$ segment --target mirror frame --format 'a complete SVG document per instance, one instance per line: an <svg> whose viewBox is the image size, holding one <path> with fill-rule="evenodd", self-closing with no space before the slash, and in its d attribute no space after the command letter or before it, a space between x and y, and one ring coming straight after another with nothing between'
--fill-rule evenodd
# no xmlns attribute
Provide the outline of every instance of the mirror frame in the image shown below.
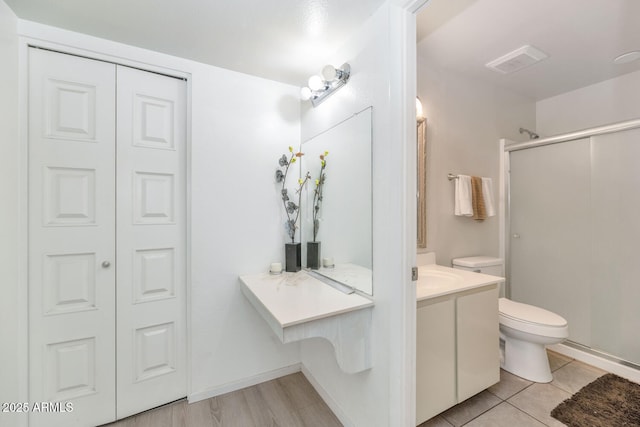
<svg viewBox="0 0 640 427"><path fill-rule="evenodd" d="M417 205L417 248L427 248L427 205L426 201L427 173L427 157L426 134L426 118L419 118L417 121Z"/></svg>

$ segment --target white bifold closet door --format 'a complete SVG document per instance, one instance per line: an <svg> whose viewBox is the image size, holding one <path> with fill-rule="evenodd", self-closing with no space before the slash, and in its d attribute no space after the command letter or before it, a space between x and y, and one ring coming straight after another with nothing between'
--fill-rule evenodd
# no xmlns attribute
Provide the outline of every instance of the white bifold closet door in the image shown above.
<svg viewBox="0 0 640 427"><path fill-rule="evenodd" d="M29 57L29 227L29 273L29 403L46 403L48 409L30 413L30 426L95 426L186 396L185 236L186 232L185 197L185 84L182 80L79 57L30 48Z"/></svg>
<svg viewBox="0 0 640 427"><path fill-rule="evenodd" d="M30 426L99 424L113 420L115 413L115 318L115 238L116 234L115 213L115 65L30 48L29 103L29 274L29 402L72 402L74 411L67 413L31 412Z"/></svg>
<svg viewBox="0 0 640 427"><path fill-rule="evenodd" d="M121 418L182 397L186 395L186 302L185 288L186 270L185 261L186 209L185 178L186 98L185 81L125 67L117 67L117 74L117 246L117 415Z"/></svg>

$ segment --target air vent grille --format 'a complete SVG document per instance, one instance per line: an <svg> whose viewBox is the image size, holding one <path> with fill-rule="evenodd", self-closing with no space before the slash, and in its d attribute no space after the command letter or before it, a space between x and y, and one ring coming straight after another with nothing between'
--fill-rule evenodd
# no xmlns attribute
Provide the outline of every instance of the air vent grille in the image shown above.
<svg viewBox="0 0 640 427"><path fill-rule="evenodd" d="M503 74L508 74L518 71L534 64L548 57L548 55L540 50L532 46L526 45L502 56L486 64L486 67Z"/></svg>

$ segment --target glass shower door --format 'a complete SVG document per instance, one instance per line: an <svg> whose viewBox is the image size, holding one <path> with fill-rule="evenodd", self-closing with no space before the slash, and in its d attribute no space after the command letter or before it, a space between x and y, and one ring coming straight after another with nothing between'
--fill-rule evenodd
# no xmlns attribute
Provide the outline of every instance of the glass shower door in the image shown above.
<svg viewBox="0 0 640 427"><path fill-rule="evenodd" d="M640 340L637 332L640 328L640 174L638 166L640 155L640 128L512 152L510 156L510 226L509 247L510 295L513 300L536 305L560 314L569 322L569 340L640 366Z"/></svg>
<svg viewBox="0 0 640 427"><path fill-rule="evenodd" d="M640 158L640 128L626 131L592 137L592 248L591 311L592 347L627 361L640 365L640 269L640 170L638 166Z"/></svg>
<svg viewBox="0 0 640 427"><path fill-rule="evenodd" d="M511 299L545 308L563 316L569 322L569 339L590 347L591 341L591 239L590 188L590 143L589 138L517 151L510 152L510 183L509 282Z"/></svg>

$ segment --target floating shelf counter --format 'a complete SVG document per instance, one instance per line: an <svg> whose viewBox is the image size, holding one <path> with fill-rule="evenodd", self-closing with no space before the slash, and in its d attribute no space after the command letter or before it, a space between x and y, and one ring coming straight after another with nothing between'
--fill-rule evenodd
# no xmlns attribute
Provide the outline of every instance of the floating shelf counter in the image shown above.
<svg viewBox="0 0 640 427"><path fill-rule="evenodd" d="M346 294L301 271L297 273L282 273L281 275L261 274L240 276L241 291L284 344L321 336L331 342L334 348L338 364L343 371L349 373L361 372L372 367L371 356L371 324L373 301L356 293Z"/></svg>

